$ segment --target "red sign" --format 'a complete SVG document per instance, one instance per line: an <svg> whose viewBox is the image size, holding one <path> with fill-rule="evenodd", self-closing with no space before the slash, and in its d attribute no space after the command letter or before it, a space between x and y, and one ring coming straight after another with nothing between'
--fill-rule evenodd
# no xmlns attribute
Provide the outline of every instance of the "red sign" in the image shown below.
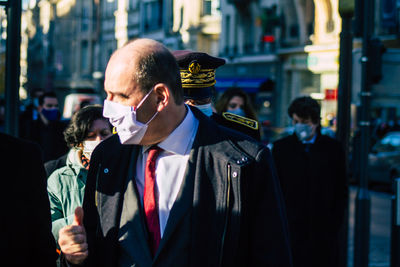
<svg viewBox="0 0 400 267"><path fill-rule="evenodd" d="M272 35L264 35L263 38L263 42L267 43L271 43L275 42L275 37Z"/></svg>
<svg viewBox="0 0 400 267"><path fill-rule="evenodd" d="M336 89L325 89L325 100L337 100L337 96L338 90Z"/></svg>

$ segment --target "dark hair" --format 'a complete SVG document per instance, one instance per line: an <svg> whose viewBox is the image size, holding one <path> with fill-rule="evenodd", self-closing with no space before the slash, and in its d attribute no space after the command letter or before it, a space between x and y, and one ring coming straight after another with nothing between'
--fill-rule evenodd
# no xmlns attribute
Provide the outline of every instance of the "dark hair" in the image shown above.
<svg viewBox="0 0 400 267"><path fill-rule="evenodd" d="M57 95L53 92L46 92L42 94L41 94L38 99L39 104L41 107L44 103L44 99L47 97L52 98L57 98Z"/></svg>
<svg viewBox="0 0 400 267"><path fill-rule="evenodd" d="M233 97L237 96L241 97L244 101L244 105L243 109L246 117L255 120L257 120L256 114L252 106L251 101L247 93L245 92L241 89L237 87L232 87L224 92L221 96L217 102L215 107L217 111L217 113L221 114L223 112L227 111L228 106L230 101Z"/></svg>
<svg viewBox="0 0 400 267"><path fill-rule="evenodd" d="M306 119L310 118L311 120L314 124L318 124L320 121L320 107L317 101L308 96L303 96L305 97L299 97L293 100L288 109L288 115L292 118L294 113L295 114L301 118Z"/></svg>
<svg viewBox="0 0 400 267"><path fill-rule="evenodd" d="M179 105L179 104L183 103L183 91L181 83L180 71L177 63L173 55L172 55L166 48L149 53L138 60L138 69L135 75L136 82L143 91L145 93L149 92L152 87L158 83L162 83L166 84L169 88L175 100L175 103Z"/></svg>
<svg viewBox="0 0 400 267"><path fill-rule="evenodd" d="M108 122L108 121L103 115L103 107L100 105L88 105L74 113L67 127L64 132L64 138L68 146L72 147L77 146L83 142L87 137L89 133L90 129L92 125L95 120L100 119L104 120ZM109 124L110 129L113 127Z"/></svg>

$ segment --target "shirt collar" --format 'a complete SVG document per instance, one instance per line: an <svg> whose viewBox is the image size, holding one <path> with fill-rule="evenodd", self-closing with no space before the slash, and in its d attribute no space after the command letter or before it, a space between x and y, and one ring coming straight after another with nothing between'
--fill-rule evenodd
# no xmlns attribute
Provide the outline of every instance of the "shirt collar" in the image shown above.
<svg viewBox="0 0 400 267"><path fill-rule="evenodd" d="M187 154L191 147L192 142L195 136L194 132L195 133L197 129L198 124L191 110L186 106L187 113L184 119L178 127L164 140L157 145L164 150L177 154L183 155ZM152 146L143 146L142 152L144 153Z"/></svg>

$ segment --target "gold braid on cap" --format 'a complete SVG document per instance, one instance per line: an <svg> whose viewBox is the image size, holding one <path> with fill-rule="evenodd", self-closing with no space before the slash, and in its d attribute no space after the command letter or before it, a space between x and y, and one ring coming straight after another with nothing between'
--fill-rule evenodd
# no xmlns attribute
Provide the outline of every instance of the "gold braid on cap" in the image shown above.
<svg viewBox="0 0 400 267"><path fill-rule="evenodd" d="M216 83L215 76L215 69L203 69L199 71L196 73L194 73L189 70L181 69L180 72L181 77L182 85L185 88L198 88L209 87L215 84Z"/></svg>

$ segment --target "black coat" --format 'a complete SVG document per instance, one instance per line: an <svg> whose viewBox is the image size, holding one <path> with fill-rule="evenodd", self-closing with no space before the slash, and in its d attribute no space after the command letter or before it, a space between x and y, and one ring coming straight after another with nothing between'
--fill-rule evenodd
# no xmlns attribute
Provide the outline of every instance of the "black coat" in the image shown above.
<svg viewBox="0 0 400 267"><path fill-rule="evenodd" d="M42 120L39 117L37 120L33 120L25 122L21 122L20 127L20 136L24 139L26 139L36 143L41 147L44 162L56 159L61 156L68 152L68 148L66 142L65 142L63 133L67 125L67 121L51 121L48 125L44 124Z"/></svg>
<svg viewBox="0 0 400 267"><path fill-rule="evenodd" d="M346 172L344 155L340 143L334 139L323 135L318 135L315 142L311 147L309 153L305 153L305 145L300 142L295 134L274 142L272 150L286 205L293 256L294 267L307 266L337 266L338 250L338 231L343 222L347 200Z"/></svg>
<svg viewBox="0 0 400 267"><path fill-rule="evenodd" d="M45 162L44 166L45 168L47 178L56 170L65 166L66 166L67 159L68 157L68 153L67 153L62 156L56 159Z"/></svg>
<svg viewBox="0 0 400 267"><path fill-rule="evenodd" d="M139 266L175 266L179 267L198 266L291 266L291 260L284 207L278 180L275 173L270 152L265 146L249 139L241 134L219 126L196 109L191 109L200 122L189 160L185 178L192 185L184 188L183 195L190 191L189 201L176 201L170 215L158 252L152 262L146 237L147 232L143 223L143 211L138 200L131 204L137 212L131 224L136 234L130 239L138 249L133 251L133 261ZM87 181L83 206L85 214L84 223L88 237L89 257L86 262L86 266L117 266L120 252L118 238L119 232L127 230L119 228L123 197L126 190L128 170L135 161L135 155L141 147L133 145L121 145L118 136L116 135L100 143L93 154Z"/></svg>
<svg viewBox="0 0 400 267"><path fill-rule="evenodd" d="M39 147L35 144L17 139L8 135L0 134L0 150L2 154L0 165L3 172L1 179L0 208L2 216L0 222L0 266L56 266L57 255L55 241L52 234L51 229L50 207L47 192L46 177Z"/></svg>

